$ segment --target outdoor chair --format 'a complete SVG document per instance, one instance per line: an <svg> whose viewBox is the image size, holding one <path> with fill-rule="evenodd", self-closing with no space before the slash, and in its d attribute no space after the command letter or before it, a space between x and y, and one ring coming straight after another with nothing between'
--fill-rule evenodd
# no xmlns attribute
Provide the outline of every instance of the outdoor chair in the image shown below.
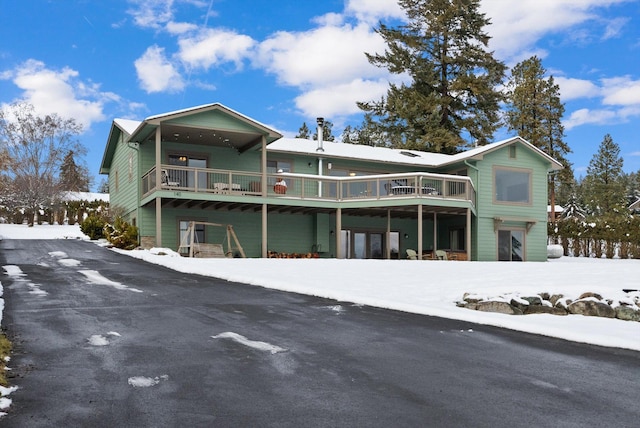
<svg viewBox="0 0 640 428"><path fill-rule="evenodd" d="M442 250L436 250L435 252L436 260L448 260L447 254L446 251Z"/></svg>
<svg viewBox="0 0 640 428"><path fill-rule="evenodd" d="M411 249L406 249L407 259L412 260L418 260L417 253L416 251Z"/></svg>

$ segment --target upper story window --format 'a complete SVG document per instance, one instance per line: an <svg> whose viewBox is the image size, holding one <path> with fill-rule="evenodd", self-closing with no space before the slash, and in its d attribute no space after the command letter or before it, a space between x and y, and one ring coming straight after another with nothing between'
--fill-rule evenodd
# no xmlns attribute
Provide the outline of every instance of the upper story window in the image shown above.
<svg viewBox="0 0 640 428"><path fill-rule="evenodd" d="M494 181L495 201L504 203L531 204L532 200L531 193L532 174L530 170L520 169L512 169L496 167L494 170Z"/></svg>

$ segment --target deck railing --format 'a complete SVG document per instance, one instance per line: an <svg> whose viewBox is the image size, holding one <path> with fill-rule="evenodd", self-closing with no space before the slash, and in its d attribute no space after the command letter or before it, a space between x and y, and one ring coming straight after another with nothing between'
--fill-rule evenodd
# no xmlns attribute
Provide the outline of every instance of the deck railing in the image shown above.
<svg viewBox="0 0 640 428"><path fill-rule="evenodd" d="M290 198L339 201L367 199L402 198L441 198L467 200L475 204L475 190L470 178L462 176L426 173L409 173L340 177L287 173L267 174L267 196ZM155 190L176 190L188 192L256 196L262 196L262 174L258 172L247 172L228 170L183 167L163 165L161 171L161 184L157 187L155 167L148 171L142 178L142 194L146 195ZM286 183L286 189L277 185L281 179Z"/></svg>

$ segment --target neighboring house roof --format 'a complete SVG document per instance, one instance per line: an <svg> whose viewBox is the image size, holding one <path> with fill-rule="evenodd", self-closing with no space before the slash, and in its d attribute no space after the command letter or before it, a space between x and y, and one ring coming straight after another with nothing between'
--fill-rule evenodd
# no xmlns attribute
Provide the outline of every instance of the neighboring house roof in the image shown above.
<svg viewBox="0 0 640 428"><path fill-rule="evenodd" d="M109 193L80 192L64 192L62 199L65 201L98 201L109 202Z"/></svg>
<svg viewBox="0 0 640 428"><path fill-rule="evenodd" d="M318 151L318 144L316 140L293 138L282 138L271 143L267 147L267 151L274 152L300 154L323 154L328 157L409 165L414 165L428 167L442 167L467 160L480 160L485 155L504 146L511 144L517 141L529 149L535 152L549 162L551 170L563 169L561 164L545 153L520 137L514 137L452 155L412 150L368 146L364 145L329 142L323 142L322 151Z"/></svg>
<svg viewBox="0 0 640 428"><path fill-rule="evenodd" d="M627 208L632 211L636 210L640 210L640 198L638 199Z"/></svg>

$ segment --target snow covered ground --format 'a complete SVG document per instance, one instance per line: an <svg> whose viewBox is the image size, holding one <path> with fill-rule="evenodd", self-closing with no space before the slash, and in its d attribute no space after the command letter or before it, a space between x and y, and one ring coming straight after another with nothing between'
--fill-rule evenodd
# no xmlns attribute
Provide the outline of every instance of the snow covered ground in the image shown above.
<svg viewBox="0 0 640 428"><path fill-rule="evenodd" d="M517 316L481 312L457 307L456 303L466 292L493 298L500 296L507 298L534 295L544 291L574 299L586 291L600 293L604 298L621 299L626 297L622 289L640 289L640 260L614 260L565 257L542 263L459 262L437 261L302 259L188 259L180 257L170 249L155 249L151 251L136 250L128 251L115 250L127 255L184 272L218 277L223 279L291 292L306 294L348 302L467 321L596 345L622 348L640 351L640 322L625 321L576 315L562 316L544 314ZM0 224L0 237L7 239L87 239L76 226L28 226Z"/></svg>

